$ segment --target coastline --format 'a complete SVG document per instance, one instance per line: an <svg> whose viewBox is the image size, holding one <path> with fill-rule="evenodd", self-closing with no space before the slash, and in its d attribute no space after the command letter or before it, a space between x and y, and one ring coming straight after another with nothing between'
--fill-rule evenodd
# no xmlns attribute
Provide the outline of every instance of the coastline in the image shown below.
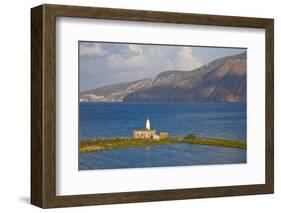
<svg viewBox="0 0 281 213"><path fill-rule="evenodd" d="M119 149L133 148L146 147L161 145L170 144L193 144L211 146L242 149L246 149L246 141L233 140L220 138L213 138L190 136L186 137L182 138L183 137L169 137L165 139L158 140L148 139L143 139L123 137L113 138L94 139L90 140L84 140L80 141L79 151L82 153L94 152L110 150Z"/></svg>

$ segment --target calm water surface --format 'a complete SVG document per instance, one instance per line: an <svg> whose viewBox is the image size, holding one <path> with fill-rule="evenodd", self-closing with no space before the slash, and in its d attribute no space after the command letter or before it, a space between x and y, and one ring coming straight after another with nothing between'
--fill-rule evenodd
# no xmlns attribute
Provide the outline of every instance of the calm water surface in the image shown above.
<svg viewBox="0 0 281 213"><path fill-rule="evenodd" d="M86 139L116 137L131 137L134 129L144 128L146 118L149 117L153 128L158 131L167 131L170 135L183 137L191 133L202 136L211 137L217 137L231 139L246 140L246 105L243 103L80 103L79 122L80 120L80 139ZM171 145L164 145L141 148L135 148L114 150L91 153L81 154L79 160L79 169L83 170L90 169L104 169L125 168L148 167L174 166L193 165L225 164L234 163L246 163L246 151L239 149L216 147L187 144L173 144Z"/></svg>

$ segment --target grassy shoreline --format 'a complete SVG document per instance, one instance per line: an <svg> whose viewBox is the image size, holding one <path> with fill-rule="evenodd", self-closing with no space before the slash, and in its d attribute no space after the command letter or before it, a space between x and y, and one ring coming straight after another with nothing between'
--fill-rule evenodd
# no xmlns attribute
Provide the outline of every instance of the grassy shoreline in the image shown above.
<svg viewBox="0 0 281 213"><path fill-rule="evenodd" d="M158 141L151 139L140 139L123 137L117 138L109 138L90 140L84 140L80 142L80 153L94 152L117 149L133 148L146 147L168 144L194 144L211 146L226 147L231 148L246 149L246 143L243 141L233 140L218 138L214 138L198 137L191 136L183 138L177 137L170 137L166 139L162 139Z"/></svg>

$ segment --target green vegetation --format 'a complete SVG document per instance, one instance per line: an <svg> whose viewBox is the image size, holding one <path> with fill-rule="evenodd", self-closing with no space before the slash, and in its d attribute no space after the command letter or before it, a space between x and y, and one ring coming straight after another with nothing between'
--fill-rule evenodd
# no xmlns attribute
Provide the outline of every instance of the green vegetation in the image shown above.
<svg viewBox="0 0 281 213"><path fill-rule="evenodd" d="M183 138L179 137L171 137L164 139L159 140L147 139L141 139L121 137L122 138L110 138L90 140L85 140L80 142L80 152L84 153L87 152L94 152L98 151L107 150L127 148L147 147L166 144L179 144L183 143L188 144L193 144L213 146L224 147L246 149L246 143L243 141L223 139L221 138L211 138L199 137L194 134L189 134L188 136Z"/></svg>
<svg viewBox="0 0 281 213"><path fill-rule="evenodd" d="M186 138L185 136L185 139L196 139L198 137L194 134L193 133L189 134Z"/></svg>

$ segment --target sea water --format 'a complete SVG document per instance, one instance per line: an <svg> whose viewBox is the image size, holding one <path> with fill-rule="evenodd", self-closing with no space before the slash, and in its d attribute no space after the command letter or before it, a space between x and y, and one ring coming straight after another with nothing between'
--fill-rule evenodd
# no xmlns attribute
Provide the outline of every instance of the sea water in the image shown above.
<svg viewBox="0 0 281 213"><path fill-rule="evenodd" d="M80 140L89 139L119 137L132 137L133 130L138 129L144 129L146 118L150 118L151 127L159 132L166 131L172 136L184 137L191 133L199 136L240 140L246 141L246 103L172 103L80 103L79 108L79 130ZM90 153L80 154L79 161L79 170L98 169L133 168L171 166L198 165L241 163L246 163L246 150L239 149L186 144L171 144L167 145L163 145L140 148L120 149Z"/></svg>

